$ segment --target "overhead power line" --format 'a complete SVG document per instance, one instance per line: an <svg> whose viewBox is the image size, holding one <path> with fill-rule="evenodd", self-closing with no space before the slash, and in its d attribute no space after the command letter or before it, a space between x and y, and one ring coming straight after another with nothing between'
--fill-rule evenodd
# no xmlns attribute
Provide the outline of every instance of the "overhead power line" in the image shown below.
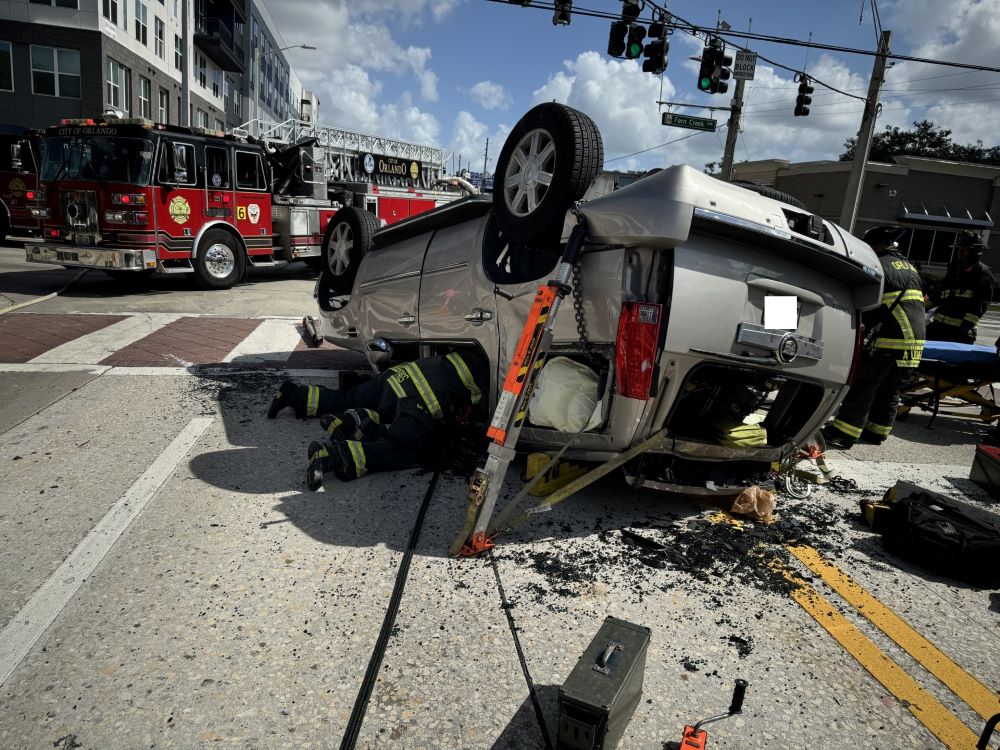
<svg viewBox="0 0 1000 750"><path fill-rule="evenodd" d="M808 46L815 49L872 57L879 55L876 51L814 42L807 42L793 38L747 32L740 32L732 29L724 30L692 24L652 2L646 0L646 4L654 8L670 13L673 21L680 21L683 26L674 22L675 27L685 31L718 36L726 38L731 37L791 46ZM925 58L892 53L888 53L885 58L892 60L915 62L946 67L962 68L968 70L1000 73L1000 67ZM619 20L619 14L574 7L572 11L574 15L612 20ZM522 7L531 7L551 11L555 9L555 3L530 0ZM797 69L767 61L789 71L800 72ZM509 5L511 0L486 0L490 2ZM733 43L736 49L744 49Z"/></svg>

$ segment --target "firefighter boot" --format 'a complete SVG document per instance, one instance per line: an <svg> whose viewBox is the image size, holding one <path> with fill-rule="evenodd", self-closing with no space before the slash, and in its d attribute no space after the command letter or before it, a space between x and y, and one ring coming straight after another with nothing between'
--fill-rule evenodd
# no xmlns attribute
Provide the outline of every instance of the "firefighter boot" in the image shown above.
<svg viewBox="0 0 1000 750"><path fill-rule="evenodd" d="M306 481L308 489L312 491L317 491L322 488L324 475L332 469L333 461L328 448L322 443L315 441L309 444L308 451L309 461L306 474Z"/></svg>
<svg viewBox="0 0 1000 750"><path fill-rule="evenodd" d="M290 380L286 380L280 385L278 393L273 397L267 413L268 419L275 419L279 412L285 408L290 407L295 411L296 416L301 418L305 416L305 404L302 393L302 388Z"/></svg>

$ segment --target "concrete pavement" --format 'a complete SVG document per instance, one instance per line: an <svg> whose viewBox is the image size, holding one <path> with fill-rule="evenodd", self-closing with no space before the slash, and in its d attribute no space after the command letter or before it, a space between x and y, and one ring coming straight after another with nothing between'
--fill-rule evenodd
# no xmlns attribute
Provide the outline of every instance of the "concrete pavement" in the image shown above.
<svg viewBox="0 0 1000 750"><path fill-rule="evenodd" d="M0 365L0 585L0 667L0 748L209 747L302 748L338 745L348 723L430 475L423 469L377 476L311 494L303 488L304 448L319 426L284 415L272 423L262 417L268 399L285 373L335 384L332 368L287 368L295 351L294 319L311 311L309 279L256 280L227 294L173 288L170 293L58 298L28 308L33 315L94 313L163 322L130 343L166 360L179 336L149 340L181 317L240 317L258 322L213 368L100 363L117 355L95 331L56 345L57 355ZM858 518L858 502L905 478L997 510L968 477L979 423L942 416L927 430L928 415L915 412L884 445L831 453L830 462L860 488L855 493L820 489L807 501L778 497L779 525L741 530L713 518L713 506L629 489L613 475L503 540L490 559L450 560L444 553L465 512L463 471L442 474L416 547L407 584L360 732L358 747L533 748L556 742L558 689L607 614L651 627L644 694L620 748L659 748L692 722L726 709L735 677L750 680L744 715L709 727L714 749L774 745L786 748L947 748L937 732L978 733L983 719L961 695L970 680L995 694L1000 687L1000 595L968 586L892 557ZM960 680L950 686L930 674L923 651L899 645L785 549L795 542L807 544L895 612L956 664ZM843 647L822 623L825 618L857 631L902 671L884 684L873 678L865 654ZM773 555L830 605L821 618L790 595L785 578L766 563ZM674 553L662 567L652 564L622 530L660 542ZM246 300L271 297L277 310L239 311Z"/></svg>

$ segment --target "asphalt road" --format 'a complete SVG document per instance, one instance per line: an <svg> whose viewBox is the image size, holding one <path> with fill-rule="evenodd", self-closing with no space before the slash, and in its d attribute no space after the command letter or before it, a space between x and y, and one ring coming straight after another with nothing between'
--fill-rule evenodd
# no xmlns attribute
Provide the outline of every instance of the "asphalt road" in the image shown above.
<svg viewBox="0 0 1000 750"><path fill-rule="evenodd" d="M301 266L256 273L228 292L202 292L184 277L155 281L149 290L127 291L93 271L53 298L0 317L0 574L0 748L325 748L342 744L433 472L426 469L379 475L312 494L303 488L304 450L319 426L284 415L270 423L262 414L281 377L336 384L339 370L361 365L344 351L306 349L296 322L312 311L312 280ZM996 504L967 477L982 424L966 417L939 416L930 430L928 414L916 410L883 445L829 454L831 465L857 489L819 487L807 501L777 496L778 524L733 526L713 504L631 490L614 474L508 537L487 558L452 560L444 553L465 512L464 478L477 456L451 456L430 497L402 597L357 735L357 748L543 748L557 744L559 689L608 614L651 628L642 696L619 747L660 749L689 723L724 712L736 677L750 681L743 714L709 727L711 748L971 748L988 713L1000 711L1000 594L938 575L892 555L858 518L858 504L904 478L996 511ZM0 247L0 308L65 288L76 273L22 263L17 249ZM1000 328L989 320L980 335L991 344ZM635 535L664 547L652 554ZM512 470L507 496L521 484Z"/></svg>

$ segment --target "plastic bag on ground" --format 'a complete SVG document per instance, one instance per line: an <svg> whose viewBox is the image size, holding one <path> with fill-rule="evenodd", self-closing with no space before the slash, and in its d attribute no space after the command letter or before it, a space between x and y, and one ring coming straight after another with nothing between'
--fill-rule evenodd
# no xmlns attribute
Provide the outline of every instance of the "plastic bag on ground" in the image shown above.
<svg viewBox="0 0 1000 750"><path fill-rule="evenodd" d="M592 417L598 404L598 375L588 366L565 357L555 357L545 362L528 406L530 420L533 425L553 428L563 432L575 433L593 426Z"/></svg>
<svg viewBox="0 0 1000 750"><path fill-rule="evenodd" d="M742 491L736 498L730 510L731 513L748 516L760 522L769 523L774 520L775 497L773 493L758 486L754 485Z"/></svg>

